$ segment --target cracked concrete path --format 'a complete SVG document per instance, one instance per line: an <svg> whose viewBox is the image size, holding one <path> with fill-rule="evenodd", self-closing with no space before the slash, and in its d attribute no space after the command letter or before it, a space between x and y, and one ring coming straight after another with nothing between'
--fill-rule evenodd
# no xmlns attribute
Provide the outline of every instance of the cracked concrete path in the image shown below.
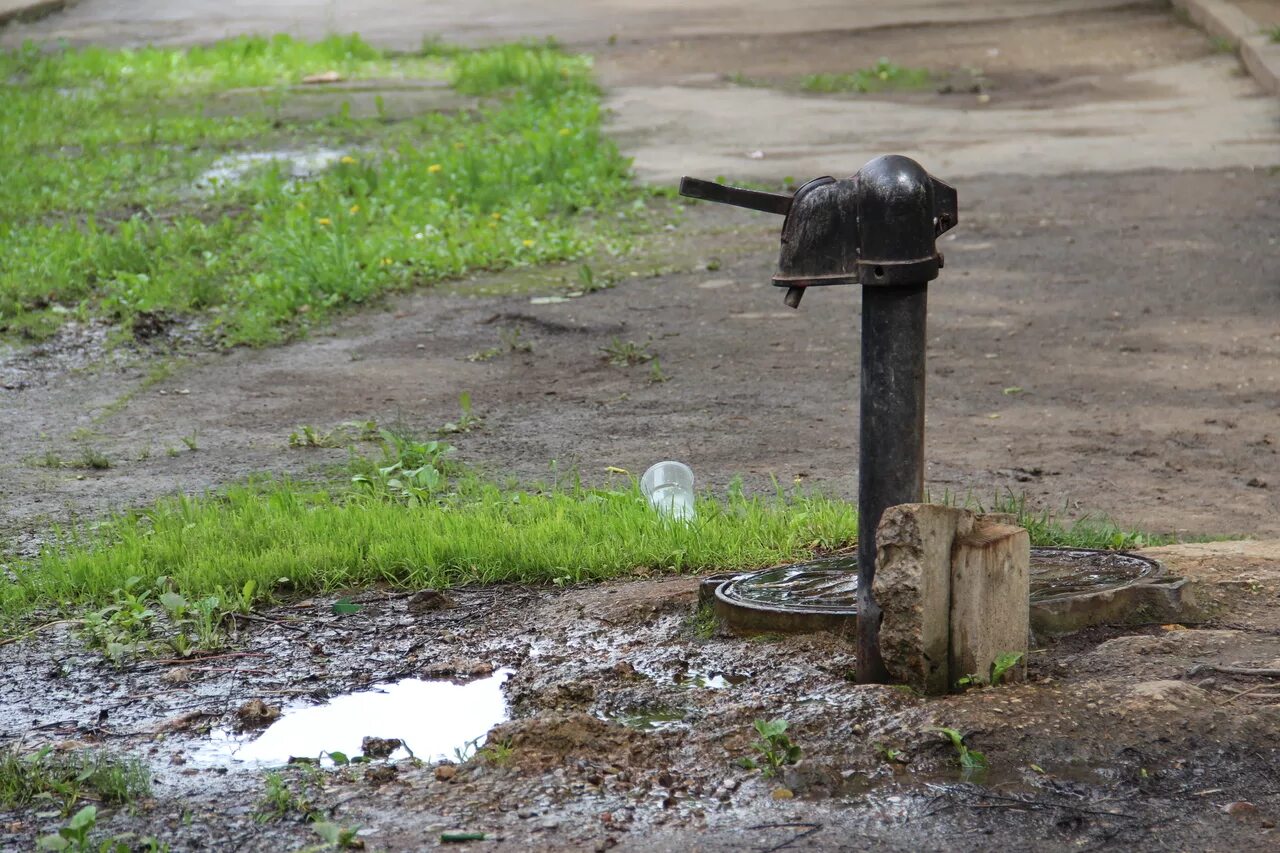
<svg viewBox="0 0 1280 853"><path fill-rule="evenodd" d="M255 3L220 0L82 0L63 14L4 34L3 42L11 44L24 38L61 39L77 42L193 44L236 35L279 32L314 38L335 32L358 32L373 41L400 49L416 48L425 35L473 45L548 36L570 45L596 45L612 38L645 40L703 35L773 34L828 30L865 30L893 26L1015 19L1071 11L1084 11L1132 6L1131 0L983 0L959 3L934 0L794 0L788 3L777 0L593 0L587 3L562 0L367 0L363 2L315 2L311 0L264 0Z"/></svg>

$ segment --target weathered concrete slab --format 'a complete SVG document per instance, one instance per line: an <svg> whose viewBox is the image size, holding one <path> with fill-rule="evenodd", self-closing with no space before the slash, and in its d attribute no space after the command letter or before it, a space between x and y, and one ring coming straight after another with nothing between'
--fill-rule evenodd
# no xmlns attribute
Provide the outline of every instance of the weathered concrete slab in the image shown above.
<svg viewBox="0 0 1280 853"><path fill-rule="evenodd" d="M376 0L322 3L279 0L231 4L223 0L89 0L18 37L101 42L192 44L235 35L280 32L318 39L335 32L358 32L374 42L400 48L416 48L427 35L453 42L481 44L552 36L567 44L599 43L611 38L674 38L713 34L778 33L1016 19L1126 6L1133 0L972 0L963 4L938 0L903 0L891 4L870 0L797 0L785 4L770 0L743 0L730 6L718 0L600 0L587 4L562 0L443 0L427 3L416 0Z"/></svg>
<svg viewBox="0 0 1280 853"><path fill-rule="evenodd" d="M1235 47L1239 53L1242 64L1264 89L1273 94L1280 94L1280 45L1270 39L1269 30L1280 17L1280 11L1275 4L1268 6L1258 3L1249 4L1251 10L1256 8L1266 18L1257 20L1239 4L1218 0L1173 0L1174 6L1184 11L1192 21L1214 37L1225 40Z"/></svg>
<svg viewBox="0 0 1280 853"><path fill-rule="evenodd" d="M892 679L930 694L946 693L951 687L949 666L952 544L958 534L968 534L975 522L974 512L929 504L905 504L886 509L877 531L877 563L873 591L882 611L880 634L881 654Z"/></svg>
<svg viewBox="0 0 1280 853"><path fill-rule="evenodd" d="M0 0L0 26L14 20L31 20L62 9L75 0Z"/></svg>
<svg viewBox="0 0 1280 853"><path fill-rule="evenodd" d="M1027 651L1030 628L1030 545L1027 531L1012 524L1008 515L984 516L965 510L930 504L906 504L886 509L877 533L877 565L873 591L883 613L880 630L881 654L892 678L931 695L949 692L960 677L971 675L984 682L989 680L992 665L1002 654Z"/></svg>
<svg viewBox="0 0 1280 853"><path fill-rule="evenodd" d="M950 556L950 682L969 675L977 682L989 683L993 665L1002 655L1013 653L1026 654L1030 630L1030 544L1028 531L1020 527L978 519L970 530L957 534ZM1006 678L1018 678L1026 664L1020 663L1006 674Z"/></svg>

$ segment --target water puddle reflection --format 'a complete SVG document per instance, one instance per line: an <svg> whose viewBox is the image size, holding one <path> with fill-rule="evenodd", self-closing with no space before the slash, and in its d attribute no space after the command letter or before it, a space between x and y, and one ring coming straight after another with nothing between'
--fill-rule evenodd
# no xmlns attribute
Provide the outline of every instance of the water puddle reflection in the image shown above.
<svg viewBox="0 0 1280 853"><path fill-rule="evenodd" d="M683 727L686 711L675 709L657 709L649 711L637 711L621 712L605 715L604 718L620 724L627 727L647 731L663 731Z"/></svg>
<svg viewBox="0 0 1280 853"><path fill-rule="evenodd" d="M264 765L283 765L293 757L318 758L323 753L341 752L350 757L360 756L364 737L398 739L408 746L391 753L392 760L414 756L427 762L450 758L480 746L491 727L509 719L509 707L501 687L514 670L501 668L494 675L464 684L435 680L407 679L335 698L323 704L288 708L282 717L263 732L238 734L224 727L211 731L211 743L191 756L195 764L225 764L236 762Z"/></svg>
<svg viewBox="0 0 1280 853"><path fill-rule="evenodd" d="M751 677L745 674L715 670L688 669L679 671L674 675L674 681L677 686L683 689L701 688L712 689L727 689L746 682Z"/></svg>
<svg viewBox="0 0 1280 853"><path fill-rule="evenodd" d="M251 170L269 164L279 164L282 173L296 180L306 179L316 175L338 162L347 152L325 148L309 150L283 150L259 152L244 152L221 157L195 181L197 190L210 191L222 186L240 183Z"/></svg>

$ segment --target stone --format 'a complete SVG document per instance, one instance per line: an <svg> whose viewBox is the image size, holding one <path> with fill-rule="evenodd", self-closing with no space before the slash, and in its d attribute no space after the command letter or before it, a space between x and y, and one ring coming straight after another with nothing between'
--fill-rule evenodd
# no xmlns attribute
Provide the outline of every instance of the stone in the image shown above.
<svg viewBox="0 0 1280 853"><path fill-rule="evenodd" d="M413 594L407 601L407 608L410 613L417 615L438 610L453 608L456 604L449 596L436 589L426 589Z"/></svg>
<svg viewBox="0 0 1280 853"><path fill-rule="evenodd" d="M401 739L367 736L362 739L361 751L364 756L377 759L386 758L403 746Z"/></svg>
<svg viewBox="0 0 1280 853"><path fill-rule="evenodd" d="M950 602L950 674L952 683L971 674L979 683L990 683L994 663L1004 655L1019 654L1022 660L1004 673L1005 680L1018 680L1025 675L1025 658L1030 638L1030 545L1028 532L1023 528L976 518L971 530L958 533L951 549Z"/></svg>
<svg viewBox="0 0 1280 853"><path fill-rule="evenodd" d="M949 672L952 543L958 534L967 534L974 525L975 515L969 511L928 504L904 504L885 509L877 531L877 556L873 592L881 610L880 651L892 680L932 695L948 692L951 687Z"/></svg>
<svg viewBox="0 0 1280 853"><path fill-rule="evenodd" d="M238 723L242 729L247 729L263 727L277 720L281 715L281 709L276 706L270 705L259 699L253 699L242 704L237 710L236 715Z"/></svg>

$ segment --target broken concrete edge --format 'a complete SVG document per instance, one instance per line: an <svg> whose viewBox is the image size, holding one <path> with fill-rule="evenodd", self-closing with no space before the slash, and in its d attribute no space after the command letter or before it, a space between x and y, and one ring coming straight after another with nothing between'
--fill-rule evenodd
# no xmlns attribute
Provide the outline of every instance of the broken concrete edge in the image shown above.
<svg viewBox="0 0 1280 853"><path fill-rule="evenodd" d="M1175 576L1164 576L1086 595L1063 596L1049 601L1037 602L1032 608L1031 628L1037 640L1073 633L1094 625L1128 625L1133 626L1201 621L1210 615L1197 594L1198 585L1186 578Z"/></svg>
<svg viewBox="0 0 1280 853"><path fill-rule="evenodd" d="M877 555L873 592L881 611L879 638L880 652L891 678L931 695L950 691L951 603L951 565L952 545L957 536L970 532L975 524L975 514L938 505L908 504L886 508L877 529Z"/></svg>
<svg viewBox="0 0 1280 853"><path fill-rule="evenodd" d="M1280 96L1280 43L1273 42L1262 26L1235 5L1225 0L1172 0L1172 5L1187 14L1192 22L1212 36L1229 41L1237 51L1244 67L1268 93Z"/></svg>
<svg viewBox="0 0 1280 853"><path fill-rule="evenodd" d="M1030 634L1029 572L1030 546L1028 531L1015 525L1004 515L989 517L965 510L930 504L905 504L886 509L877 530L877 558L873 593L881 611L880 650L891 678L932 696L952 692L962 680L970 685L990 682L997 661L1011 654L1021 655L1021 662L1006 673L1016 678L1023 670Z"/></svg>
<svg viewBox="0 0 1280 853"><path fill-rule="evenodd" d="M61 10L77 1L75 0L0 0L0 27L14 21L28 21L37 19Z"/></svg>

